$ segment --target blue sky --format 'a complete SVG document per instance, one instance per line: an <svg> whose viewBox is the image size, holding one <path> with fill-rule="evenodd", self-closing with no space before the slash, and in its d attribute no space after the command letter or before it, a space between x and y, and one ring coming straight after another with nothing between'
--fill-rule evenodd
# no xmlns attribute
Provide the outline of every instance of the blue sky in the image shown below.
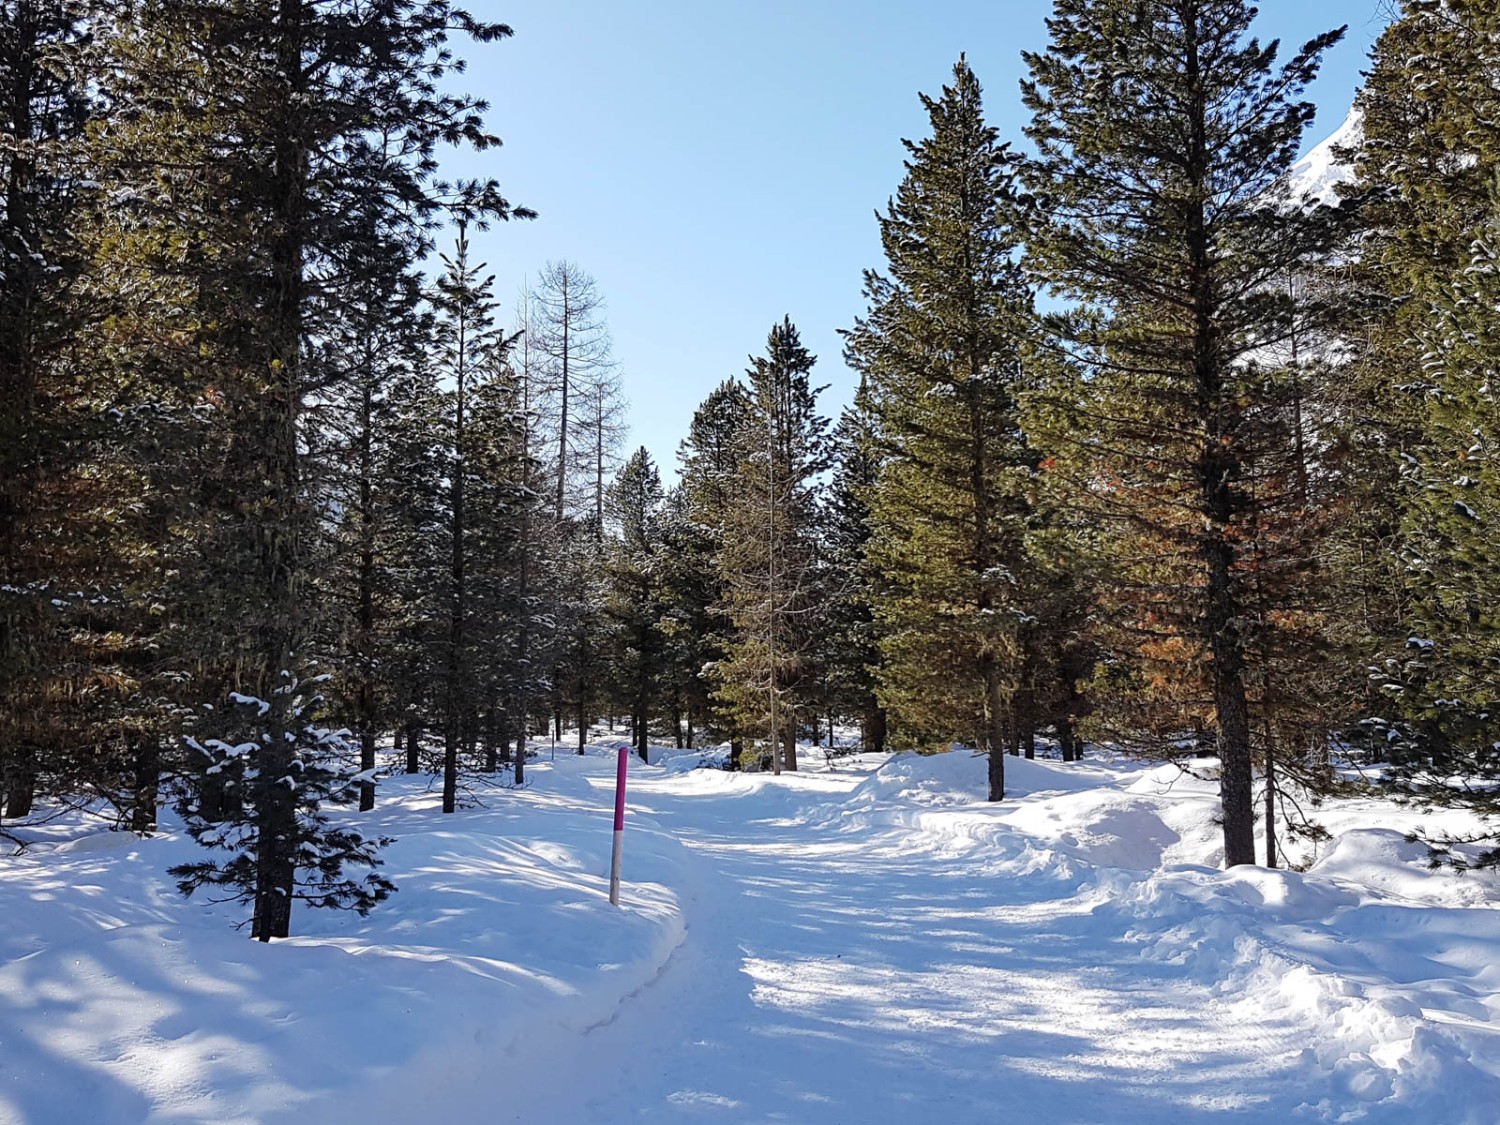
<svg viewBox="0 0 1500 1125"><path fill-rule="evenodd" d="M490 123L506 142L502 149L448 164L450 173L494 175L512 200L541 212L535 222L504 224L475 239L511 315L515 291L548 260L569 259L595 276L603 295L630 405L631 447L646 445L668 475L695 405L722 379L741 373L775 321L788 313L819 360L815 375L831 418L848 399L854 378L842 363L837 332L861 313L861 270L882 265L874 217L902 177L900 138L923 136L926 123L916 92L937 92L963 50L985 87L987 115L1004 136L1021 141L1020 50L1042 48L1050 0L780 0L652 0L632 6L609 0L471 0L476 15L510 23L516 36L498 45L464 45L471 69L457 84L492 101ZM1370 46L1386 21L1387 0L1262 0L1258 34L1293 45L1346 22L1350 34L1330 55L1311 95L1321 111L1305 148L1337 129L1352 101Z"/></svg>

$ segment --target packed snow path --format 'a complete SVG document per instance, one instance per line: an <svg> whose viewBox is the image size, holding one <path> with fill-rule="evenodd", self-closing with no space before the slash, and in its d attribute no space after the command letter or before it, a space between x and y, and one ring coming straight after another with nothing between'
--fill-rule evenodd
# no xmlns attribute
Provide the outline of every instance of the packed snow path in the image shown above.
<svg viewBox="0 0 1500 1125"><path fill-rule="evenodd" d="M576 1043L574 1055L506 1114L516 1122L787 1122L811 1125L895 1122L991 1123L1017 1111L1032 1123L1081 1123L1335 1120L1456 1122L1470 1120L1474 1102L1420 1106L1392 1095L1391 1077L1376 1065L1329 1065L1327 982L1303 982L1290 1004L1261 973L1244 973L1229 987L1192 956L1154 958L1111 900L1129 882L1063 858L988 810L842 805L857 778L832 774L753 778L704 773L664 779L640 771L631 804L683 839L700 862L686 906L687 938L659 977ZM1177 839L1159 820L1126 804L1115 811L1116 828ZM1464 1065L1451 1078L1497 1086ZM1357 1024L1365 1014L1347 997L1344 1015ZM1359 994L1338 980L1331 991Z"/></svg>

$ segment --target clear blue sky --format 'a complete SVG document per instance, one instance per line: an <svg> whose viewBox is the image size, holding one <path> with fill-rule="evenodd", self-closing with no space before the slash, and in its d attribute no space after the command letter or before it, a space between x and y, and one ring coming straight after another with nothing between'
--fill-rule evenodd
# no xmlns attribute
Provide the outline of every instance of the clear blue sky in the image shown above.
<svg viewBox="0 0 1500 1125"><path fill-rule="evenodd" d="M829 384L824 411L833 418L850 395L853 377L842 363L837 332L861 312L861 270L883 264L873 214L892 193L902 175L900 138L923 136L926 123L916 92L937 92L963 50L985 87L987 115L1006 137L1021 141L1020 50L1042 48L1050 0L654 0L632 5L610 0L470 0L474 14L511 24L516 37L497 45L462 47L472 66L458 84L491 100L490 123L506 142L501 150L451 163L449 173L495 175L510 198L541 213L534 222L503 224L477 239L511 315L515 290L547 260L570 259L595 276L603 293L630 406L630 448L645 444L669 476L693 409L721 379L741 373L775 321L788 313L819 360L816 381ZM1321 111L1304 147L1310 147L1341 124L1389 7L1387 0L1262 0L1258 33L1291 46L1346 22L1350 34L1331 54L1311 95Z"/></svg>

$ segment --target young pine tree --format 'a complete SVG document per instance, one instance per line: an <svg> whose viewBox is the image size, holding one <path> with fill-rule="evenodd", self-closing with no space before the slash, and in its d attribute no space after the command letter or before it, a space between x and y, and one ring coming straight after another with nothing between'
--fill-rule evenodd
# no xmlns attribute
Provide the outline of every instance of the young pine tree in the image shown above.
<svg viewBox="0 0 1500 1125"><path fill-rule="evenodd" d="M809 381L815 359L802 344L796 329L787 317L770 331L765 356L753 357L747 374L749 407L736 440L739 472L728 493L719 563L725 590L724 608L734 630L727 654L716 666L719 697L734 714L736 728L763 737L774 773L796 769L797 727L817 695L817 685L807 673L819 623L818 475L828 467L827 421L816 413L817 390Z"/></svg>

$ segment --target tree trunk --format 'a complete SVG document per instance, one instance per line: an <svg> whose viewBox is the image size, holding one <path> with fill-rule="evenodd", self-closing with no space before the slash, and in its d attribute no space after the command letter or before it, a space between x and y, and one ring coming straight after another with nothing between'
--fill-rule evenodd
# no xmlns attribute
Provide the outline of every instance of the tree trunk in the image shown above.
<svg viewBox="0 0 1500 1125"><path fill-rule="evenodd" d="M1222 542L1212 554L1209 581L1209 626L1211 634L1214 699L1217 717L1226 867L1254 863L1253 769L1247 696L1244 681L1244 663L1237 628L1238 607L1232 593L1230 567L1232 547Z"/></svg>
<svg viewBox="0 0 1500 1125"><path fill-rule="evenodd" d="M1063 762L1072 762L1076 760L1076 754L1074 742L1074 733L1071 721L1067 716L1063 716L1055 723Z"/></svg>
<svg viewBox="0 0 1500 1125"><path fill-rule="evenodd" d="M785 728L782 736L783 756L783 768L788 771L798 771L797 742L796 744L797 725L793 722Z"/></svg>
<svg viewBox="0 0 1500 1125"><path fill-rule="evenodd" d="M24 515L34 503L32 484L37 472L35 419L38 366L31 347L38 310L35 289L35 274L44 267L37 247L40 233L31 190L36 172L33 107L39 79L40 29L32 5L6 5L4 50L10 55L12 86L0 93L0 133L7 134L7 149L4 217L8 235L0 243L5 260L0 269L0 419L0 581L12 582L26 553L20 531ZM0 794L6 817L26 816L33 810L35 794L34 748L0 728ZM0 699L11 698L15 658L28 642L17 634L26 627L16 616L0 615Z"/></svg>
<svg viewBox="0 0 1500 1125"><path fill-rule="evenodd" d="M527 740L526 723L523 715L519 730L516 736L516 747L513 768L513 777L514 783L518 788L525 783L525 776L527 752Z"/></svg>
<svg viewBox="0 0 1500 1125"><path fill-rule="evenodd" d="M367 351L364 370L361 374L359 515L360 521L360 548L358 582L358 637L355 648L356 663L359 669L358 712L361 772L369 776L359 784L359 810L370 811L375 807L375 783L372 776L376 766L376 697L373 671L375 622L374 595L376 562L374 541L375 521L373 489L374 461L373 437L374 415L373 371L376 357Z"/></svg>
<svg viewBox="0 0 1500 1125"><path fill-rule="evenodd" d="M35 750L29 746L20 743L16 748L11 775L7 778L5 816L12 819L28 816L34 809L36 786Z"/></svg>
<svg viewBox="0 0 1500 1125"><path fill-rule="evenodd" d="M252 936L263 942L288 936L299 848L298 791L281 780L293 776L295 723L287 690L304 634L302 524L300 470L301 355L303 342L305 186L302 181L307 156L297 119L305 74L302 62L304 8L300 0L280 0L276 20L277 72L287 98L284 120L274 138L272 198L276 216L269 249L271 282L266 364L272 376L268 389L246 396L246 405L256 411L257 432L247 435L260 443L254 451L262 474L265 504L253 523L257 589L262 598L259 655L264 663L255 694L270 704L266 725L269 738L257 749L254 818L256 866Z"/></svg>
<svg viewBox="0 0 1500 1125"><path fill-rule="evenodd" d="M160 743L154 736L142 734L133 736L135 741L132 766L133 782L131 797L130 822L132 831L144 835L153 833L157 826L157 807L161 776L161 764Z"/></svg>
<svg viewBox="0 0 1500 1125"><path fill-rule="evenodd" d="M486 712L483 735L483 751L484 771L492 774L498 772L499 764L499 746L497 738L497 725L496 708L492 707Z"/></svg>
<svg viewBox="0 0 1500 1125"><path fill-rule="evenodd" d="M408 717L405 727L405 772L409 775L420 773L420 753L421 747L420 730L414 717Z"/></svg>
<svg viewBox="0 0 1500 1125"><path fill-rule="evenodd" d="M360 771L368 776L360 781L359 789L360 793L359 811L371 811L375 806L375 782L371 776L377 765L377 736L372 727L366 726L360 732Z"/></svg>
<svg viewBox="0 0 1500 1125"><path fill-rule="evenodd" d="M567 439L569 431L570 381L570 335L572 312L565 280L563 295L561 365L560 403L558 436L559 448L557 467L558 475L554 511L554 521L561 525L564 509L565 487L567 472Z"/></svg>
<svg viewBox="0 0 1500 1125"><path fill-rule="evenodd" d="M1276 787L1274 753L1272 742L1268 734L1265 756L1265 820L1264 831L1265 835L1266 867L1275 869L1278 865L1278 858L1275 832L1276 818L1275 799Z"/></svg>
<svg viewBox="0 0 1500 1125"><path fill-rule="evenodd" d="M993 657L986 655L980 659L980 672L985 691L983 720L984 724L983 734L989 758L988 781L988 800L995 803L1005 797L1005 781L1004 745L1005 741L1003 695L1000 682L1000 676Z"/></svg>

